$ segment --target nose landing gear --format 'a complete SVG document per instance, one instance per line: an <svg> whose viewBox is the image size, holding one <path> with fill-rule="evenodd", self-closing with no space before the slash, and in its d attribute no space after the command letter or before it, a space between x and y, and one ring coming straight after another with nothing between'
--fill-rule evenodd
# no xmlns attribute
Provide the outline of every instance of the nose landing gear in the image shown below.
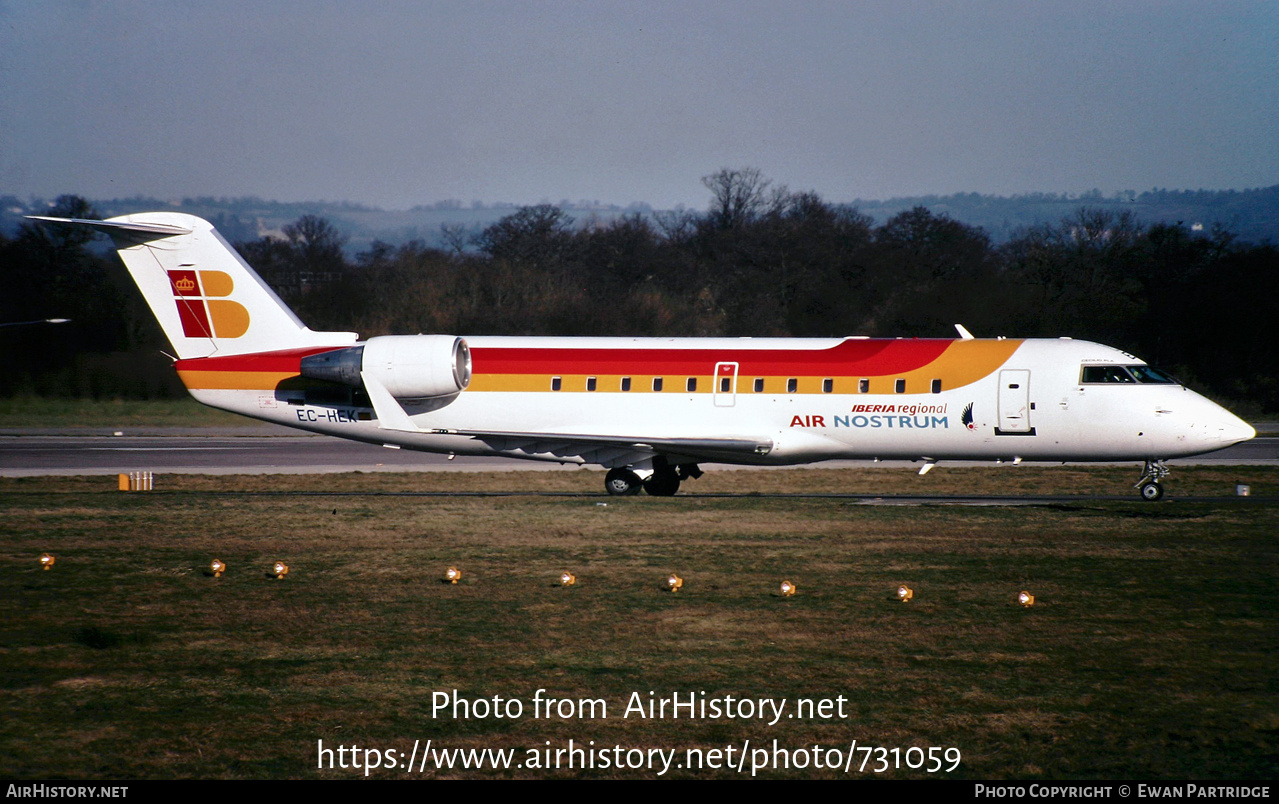
<svg viewBox="0 0 1279 804"><path fill-rule="evenodd" d="M1161 479L1169 475L1170 471L1163 460L1146 460L1142 476L1134 487L1138 489L1143 500L1154 502L1164 498L1164 489L1160 483Z"/></svg>

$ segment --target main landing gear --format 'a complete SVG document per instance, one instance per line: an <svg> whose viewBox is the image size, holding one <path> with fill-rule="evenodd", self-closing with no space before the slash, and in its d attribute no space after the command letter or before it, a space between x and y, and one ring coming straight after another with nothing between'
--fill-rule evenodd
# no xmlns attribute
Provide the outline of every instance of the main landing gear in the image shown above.
<svg viewBox="0 0 1279 804"><path fill-rule="evenodd" d="M1145 462L1142 476L1134 487L1138 489L1143 500L1154 502L1163 498L1164 490L1160 482L1161 479L1169 475L1170 471L1163 460L1149 460Z"/></svg>
<svg viewBox="0 0 1279 804"><path fill-rule="evenodd" d="M642 481L636 473L627 468L618 467L610 470L605 476L605 488L609 494L617 496L629 496L639 493L642 487Z"/></svg>
<svg viewBox="0 0 1279 804"><path fill-rule="evenodd" d="M699 477L703 474L696 464L683 464L672 467L663 457L659 456L653 459L653 472L647 477L642 479L636 472L629 468L619 467L610 470L605 476L605 487L609 494L617 496L626 496L638 494L641 489L653 496L673 496L678 492L681 482L686 479Z"/></svg>

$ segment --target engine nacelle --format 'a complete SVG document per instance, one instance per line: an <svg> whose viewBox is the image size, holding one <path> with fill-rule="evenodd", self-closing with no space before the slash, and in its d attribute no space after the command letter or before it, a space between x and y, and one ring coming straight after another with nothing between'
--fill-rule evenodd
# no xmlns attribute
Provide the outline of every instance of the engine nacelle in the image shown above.
<svg viewBox="0 0 1279 804"><path fill-rule="evenodd" d="M301 359L301 375L306 378L332 381L356 387L363 386L362 372L371 375L397 399L421 399L455 395L468 387L471 376L471 360L469 348L463 338L447 335L418 335L414 336L377 336L358 346L326 352Z"/></svg>

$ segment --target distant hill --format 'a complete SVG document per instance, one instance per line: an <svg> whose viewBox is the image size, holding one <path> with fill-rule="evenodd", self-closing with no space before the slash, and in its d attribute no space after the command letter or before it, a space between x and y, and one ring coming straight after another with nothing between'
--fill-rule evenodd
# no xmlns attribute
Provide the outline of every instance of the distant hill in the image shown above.
<svg viewBox="0 0 1279 804"><path fill-rule="evenodd" d="M346 249L351 256L365 250L376 240L398 245L418 239L430 246L445 247L441 226L460 226L467 235L475 234L518 209L516 204L462 205L457 202L444 202L403 211L382 209L345 202L280 202L251 198L188 198L173 202L144 196L124 199L91 200L92 205L105 217L148 211L176 211L199 216L208 220L231 242L243 242L278 233L284 226L307 214L324 217L347 238ZM597 220L606 222L626 214L651 214L653 209L640 203L628 206L560 202L559 206L581 226ZM0 196L0 230L10 237L20 224L24 215L41 214L52 204L52 200L23 201L12 196Z"/></svg>
<svg viewBox="0 0 1279 804"><path fill-rule="evenodd" d="M1096 191L1079 195L1040 193L1005 197L965 193L946 196L922 196L876 201L857 200L851 204L882 223L897 213L919 206L926 207L935 214L944 214L963 223L983 228L997 244L1008 240L1020 229L1040 224L1056 224L1083 206L1131 212L1143 223L1179 223L1208 231L1218 224L1244 242L1259 243L1267 241L1279 244L1279 185L1270 187L1237 191L1179 190L1157 189L1138 194L1130 192L1107 197Z"/></svg>
<svg viewBox="0 0 1279 804"><path fill-rule="evenodd" d="M983 228L997 245L1011 238L1020 229L1040 224L1056 224L1083 206L1130 211L1143 223L1179 223L1210 232L1217 225L1234 234L1240 242L1279 243L1279 190L1278 186L1241 190L1153 190L1141 193L1125 192L1106 197L1097 190L1077 195L1046 193L994 197L975 193L853 201L848 204L873 217L880 224L899 212L922 206L966 224ZM251 198L188 198L175 201L138 197L92 201L105 217L143 211L168 210L192 213L212 221L231 242L253 240L275 232L306 214L323 216L347 237L346 250L354 256L377 239L395 245L418 239L431 246L445 247L442 226L456 227L468 237L518 209L516 204L469 204L447 201L406 210L387 210L345 202L280 202ZM626 214L652 215L655 211L646 204L622 205L563 201L558 205L580 225L609 221ZM13 196L0 196L0 231L11 236L26 214L39 214L53 202L42 200L21 200Z"/></svg>

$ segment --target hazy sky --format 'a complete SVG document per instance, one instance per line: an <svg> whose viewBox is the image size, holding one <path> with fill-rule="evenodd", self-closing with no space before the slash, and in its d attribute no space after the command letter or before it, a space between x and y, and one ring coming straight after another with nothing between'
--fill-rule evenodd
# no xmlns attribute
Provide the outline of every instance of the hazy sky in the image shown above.
<svg viewBox="0 0 1279 804"><path fill-rule="evenodd" d="M564 198L704 207L709 197L699 178L721 167L756 167L777 183L839 201L932 193L1238 188L1279 185L1279 2L1123 2L800 2L602 2L421 2L0 0L0 194L181 197L255 195L276 200L350 200L394 209L446 199L533 203Z"/></svg>

